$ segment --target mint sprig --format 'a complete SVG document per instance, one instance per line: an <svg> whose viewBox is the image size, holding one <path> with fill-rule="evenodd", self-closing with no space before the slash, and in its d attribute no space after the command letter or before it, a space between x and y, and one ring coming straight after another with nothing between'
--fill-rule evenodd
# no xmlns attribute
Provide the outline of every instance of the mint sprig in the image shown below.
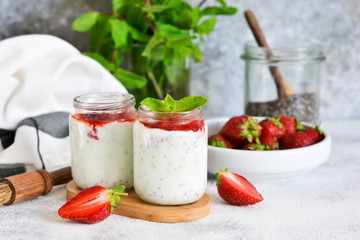
<svg viewBox="0 0 360 240"><path fill-rule="evenodd" d="M164 100L165 101L163 101L153 98L148 97L141 101L140 104L145 106L149 108L152 112L186 112L194 110L203 106L207 103L208 100L204 97L200 96L191 96L185 97L179 100L180 101L176 101L168 94L167 94Z"/></svg>

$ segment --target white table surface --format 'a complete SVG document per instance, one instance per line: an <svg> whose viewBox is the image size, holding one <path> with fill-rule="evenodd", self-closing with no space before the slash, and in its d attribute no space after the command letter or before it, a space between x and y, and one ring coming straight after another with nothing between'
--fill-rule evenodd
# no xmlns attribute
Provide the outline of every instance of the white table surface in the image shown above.
<svg viewBox="0 0 360 240"><path fill-rule="evenodd" d="M0 206L0 239L148 239L262 239L360 239L360 121L344 121L340 122L323 122L322 126L332 137L332 151L330 159L325 163L311 172L296 178L266 183L259 183L255 185L264 198L263 202L252 206L242 207L228 205L218 196L214 179L209 179L206 192L211 196L211 212L207 217L192 222L169 224L150 222L116 215L112 215L104 221L93 225L82 224L62 219L58 216L57 211L65 202L65 186L57 186L47 195L36 199L10 206Z"/></svg>

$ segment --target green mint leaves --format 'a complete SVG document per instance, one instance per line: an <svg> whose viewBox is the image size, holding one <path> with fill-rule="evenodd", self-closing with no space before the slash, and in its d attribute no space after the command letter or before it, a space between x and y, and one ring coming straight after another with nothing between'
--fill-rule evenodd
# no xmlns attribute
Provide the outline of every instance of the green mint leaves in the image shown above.
<svg viewBox="0 0 360 240"><path fill-rule="evenodd" d="M149 108L152 112L186 112L194 110L203 106L207 103L208 100L204 97L200 96L193 96L185 97L176 102L168 93L163 101L152 98L146 98L139 103Z"/></svg>
<svg viewBox="0 0 360 240"><path fill-rule="evenodd" d="M192 58L196 62L200 62L203 57L199 44L208 35L214 30L219 15L233 15L237 12L236 8L227 5L226 0L215 0L214 5L202 4L206 1L200 1L197 5L191 4L184 0L155 0L151 1L137 0L112 0L112 12L89 12L79 17L73 22L72 27L75 31L87 33L90 37L90 52L84 54L97 61L103 66L128 89L138 89L142 94L139 100L147 96L162 98L161 92L155 89L164 89L167 84L172 84L174 69L186 69L186 58ZM176 77L177 82L184 77Z"/></svg>

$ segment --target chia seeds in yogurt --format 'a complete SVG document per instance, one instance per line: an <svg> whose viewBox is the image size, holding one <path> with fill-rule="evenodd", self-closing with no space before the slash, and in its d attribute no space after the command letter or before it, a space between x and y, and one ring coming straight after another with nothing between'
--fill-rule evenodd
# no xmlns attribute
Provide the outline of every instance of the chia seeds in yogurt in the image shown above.
<svg viewBox="0 0 360 240"><path fill-rule="evenodd" d="M144 106L141 105L138 112L139 118L134 125L134 187L138 197L144 201L152 204L167 205L180 205L192 203L200 199L205 192L207 180L207 127L205 121L201 118L202 112L201 108L185 113L154 113L150 111Z"/></svg>

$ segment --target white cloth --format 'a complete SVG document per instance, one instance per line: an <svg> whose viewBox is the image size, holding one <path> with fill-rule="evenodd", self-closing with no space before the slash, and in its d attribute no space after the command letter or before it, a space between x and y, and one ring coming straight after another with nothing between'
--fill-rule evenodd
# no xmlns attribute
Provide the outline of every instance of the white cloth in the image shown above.
<svg viewBox="0 0 360 240"><path fill-rule="evenodd" d="M0 41L0 128L7 129L15 129L18 123L23 119L46 113L59 111L72 112L72 101L77 95L94 92L127 92L123 85L119 82L105 69L98 63L92 59L82 55L78 50L64 40L48 35L25 35L7 39ZM17 131L14 144L4 150L0 147L0 164L7 163L21 163L34 164L37 169L41 167L36 148L36 129L28 126L21 126ZM47 168L54 168L63 165L70 165L69 138L54 138L40 131L39 136L42 140L41 153Z"/></svg>

